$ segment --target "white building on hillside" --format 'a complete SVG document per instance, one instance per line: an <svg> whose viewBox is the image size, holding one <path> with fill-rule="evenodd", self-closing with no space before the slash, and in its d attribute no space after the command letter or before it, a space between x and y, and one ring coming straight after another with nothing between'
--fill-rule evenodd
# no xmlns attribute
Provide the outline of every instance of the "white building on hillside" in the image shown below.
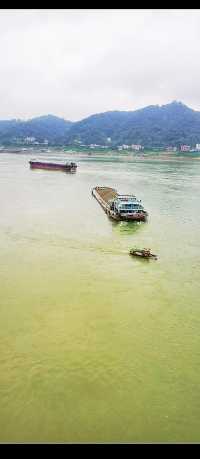
<svg viewBox="0 0 200 459"><path fill-rule="evenodd" d="M137 150L138 151L142 149L143 149L142 145L136 144L132 144L131 147L133 150Z"/></svg>
<svg viewBox="0 0 200 459"><path fill-rule="evenodd" d="M181 145L181 151L190 151L190 146L188 145Z"/></svg>
<svg viewBox="0 0 200 459"><path fill-rule="evenodd" d="M36 140L35 137L31 137L31 135L29 138L29 136L25 138L24 137L24 142L27 143L32 143Z"/></svg>

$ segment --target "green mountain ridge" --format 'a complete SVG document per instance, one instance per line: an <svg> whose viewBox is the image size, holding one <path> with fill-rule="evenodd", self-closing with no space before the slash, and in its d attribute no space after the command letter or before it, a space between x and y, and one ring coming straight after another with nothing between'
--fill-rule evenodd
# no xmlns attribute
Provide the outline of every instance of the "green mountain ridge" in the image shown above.
<svg viewBox="0 0 200 459"><path fill-rule="evenodd" d="M80 121L74 122L52 115L42 116L25 121L21 120L0 120L0 141L2 144L11 143L26 137L34 137L37 141L41 142L45 139L51 144L67 145L79 143L87 145L92 144L112 146L115 147L124 144L140 144L147 148L173 146L178 146L181 144L187 144L193 146L197 143L200 143L200 112L192 109L180 102L175 101L162 106L156 105L152 105L133 111L109 111L92 115Z"/></svg>

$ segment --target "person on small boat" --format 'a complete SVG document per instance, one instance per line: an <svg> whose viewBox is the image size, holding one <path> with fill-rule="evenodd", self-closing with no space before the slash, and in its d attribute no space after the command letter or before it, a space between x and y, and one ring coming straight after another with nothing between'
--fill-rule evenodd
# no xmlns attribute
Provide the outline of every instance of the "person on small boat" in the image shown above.
<svg viewBox="0 0 200 459"><path fill-rule="evenodd" d="M151 252L150 249L147 249L145 248L141 250L141 252L144 256L148 257L151 256Z"/></svg>
<svg viewBox="0 0 200 459"><path fill-rule="evenodd" d="M143 253L145 257L151 257L157 259L157 255L153 254L152 254L150 249L143 249L141 252Z"/></svg>

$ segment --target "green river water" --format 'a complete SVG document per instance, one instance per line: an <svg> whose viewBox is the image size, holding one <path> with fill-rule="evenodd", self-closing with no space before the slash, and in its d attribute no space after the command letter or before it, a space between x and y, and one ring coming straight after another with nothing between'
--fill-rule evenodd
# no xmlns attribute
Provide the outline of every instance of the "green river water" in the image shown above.
<svg viewBox="0 0 200 459"><path fill-rule="evenodd" d="M0 442L200 442L200 436L200 263L199 258L200 230L200 162L198 156L170 156L165 159L160 155L138 157L122 155L73 155L78 164L76 175L61 172L30 170L28 161L34 157L49 160L67 160L73 156L54 151L53 153L16 154L0 153L0 251ZM91 193L92 186L112 186L122 193L133 193L141 200L149 215L148 223L111 222ZM128 251L134 246L151 248L159 257L157 261L136 259L130 256Z"/></svg>

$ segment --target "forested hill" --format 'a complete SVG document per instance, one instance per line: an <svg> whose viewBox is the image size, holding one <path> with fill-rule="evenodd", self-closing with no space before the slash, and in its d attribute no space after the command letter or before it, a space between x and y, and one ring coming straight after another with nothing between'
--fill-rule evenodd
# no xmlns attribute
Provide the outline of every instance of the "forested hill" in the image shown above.
<svg viewBox="0 0 200 459"><path fill-rule="evenodd" d="M68 133L68 139L71 143L76 139L80 140L84 143L106 144L109 136L113 144L117 145L128 144L140 144L149 147L185 144L194 145L200 142L200 112L191 109L179 102L171 102L173 103L161 106L149 106L139 110L126 112L118 111L112 111L91 116L71 126L71 128Z"/></svg>
<svg viewBox="0 0 200 459"><path fill-rule="evenodd" d="M21 140L27 137L31 137L35 138L38 142L42 142L47 139L50 144L60 144L65 143L70 128L73 123L52 115L37 117L27 121L18 120L2 121L0 119L0 143L6 143L13 142Z"/></svg>
<svg viewBox="0 0 200 459"><path fill-rule="evenodd" d="M187 144L193 146L197 143L200 143L200 112L194 110L179 102L174 102L162 106L154 105L133 111L111 111L90 116L78 122L71 122L51 115L43 116L27 121L16 120L4 121L0 121L0 143L6 143L27 137L35 137L36 141L42 142L45 138L51 144L73 144L77 142L88 145L89 144L107 145L114 146L125 144L140 144L145 147L168 146L178 146L181 144Z"/></svg>

